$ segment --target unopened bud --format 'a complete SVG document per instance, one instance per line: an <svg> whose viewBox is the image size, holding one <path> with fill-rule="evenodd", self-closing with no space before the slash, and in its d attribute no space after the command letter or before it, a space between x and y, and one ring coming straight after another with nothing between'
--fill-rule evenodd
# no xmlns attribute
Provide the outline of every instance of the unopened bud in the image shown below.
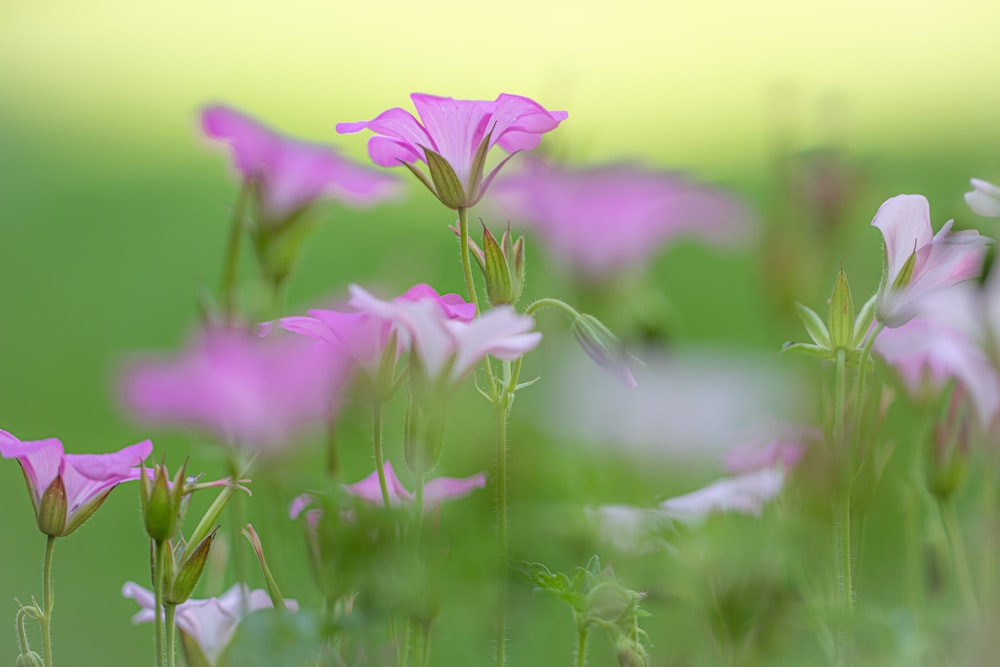
<svg viewBox="0 0 1000 667"><path fill-rule="evenodd" d="M638 594L613 581L605 581L596 585L590 592L587 599L586 614L588 619L606 624L616 624L625 619L629 612L634 610L638 599Z"/></svg>
<svg viewBox="0 0 1000 667"><path fill-rule="evenodd" d="M484 225L483 232L483 250L485 258L485 278L487 295L490 303L495 306L515 303L516 297L513 280L507 258L502 247L490 231Z"/></svg>
<svg viewBox="0 0 1000 667"><path fill-rule="evenodd" d="M587 314L579 314L573 323L572 330L576 339L588 356L602 368L631 388L637 385L629 367L628 356L617 337L601 322L594 316Z"/></svg>
<svg viewBox="0 0 1000 667"><path fill-rule="evenodd" d="M20 654L16 660L15 667L43 667L44 662L39 654L34 651L29 650L27 653Z"/></svg>
<svg viewBox="0 0 1000 667"><path fill-rule="evenodd" d="M153 470L153 477L151 481L144 473L140 480L140 487L145 528L147 533L153 540L158 542L170 539L175 531L180 508L180 497L183 493L183 476L179 477L180 484L175 482L172 489L167 477L167 468L162 465L156 465Z"/></svg>
<svg viewBox="0 0 1000 667"><path fill-rule="evenodd" d="M184 559L173 578L165 588L164 593L164 599L167 603L177 605L182 604L188 600L200 578L207 562L211 547L217 531L216 529L201 541L190 554L185 554Z"/></svg>
<svg viewBox="0 0 1000 667"><path fill-rule="evenodd" d="M829 337L832 349L848 349L852 347L854 342L855 314L850 287L845 273L842 267L839 272L830 298L828 322Z"/></svg>
<svg viewBox="0 0 1000 667"><path fill-rule="evenodd" d="M626 635L622 634L617 640L615 646L616 655L620 667L648 667L648 655L645 649L642 645Z"/></svg>

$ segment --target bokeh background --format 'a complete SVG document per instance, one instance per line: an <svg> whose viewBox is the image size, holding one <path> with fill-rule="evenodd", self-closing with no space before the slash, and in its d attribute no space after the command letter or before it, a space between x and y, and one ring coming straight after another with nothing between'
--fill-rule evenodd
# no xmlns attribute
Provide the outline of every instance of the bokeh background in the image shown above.
<svg viewBox="0 0 1000 667"><path fill-rule="evenodd" d="M8 0L0 5L0 427L26 439L60 436L71 452L109 451L149 436L172 465L189 452L210 471L222 472L210 446L198 435L149 430L124 416L113 394L115 371L127 351L178 346L196 320L196 292L216 287L229 210L237 192L225 155L199 137L196 111L210 101L232 104L289 134L331 143L363 160L364 138L336 136L335 123L369 118L391 106L407 106L410 91L492 100L500 92L522 93L571 116L546 142L556 154L583 163L626 158L686 171L747 198L765 230L756 249L734 255L683 243L664 254L653 271L682 323L672 343L679 349L709 343L768 356L798 333L765 273L768 244L798 233L781 165L809 165L815 151L832 151L855 179L842 223L810 274L779 278L788 295L818 306L827 297L834 262L844 258L857 293L873 291L879 271L879 238L867 225L882 200L904 191L928 195L936 225L948 218L993 233L965 208L960 197L972 175L1000 181L1000 9L992 2L761 2L624 0L614 3L512 1L505 3L441 2L192 2ZM316 304L355 281L395 289L426 279L445 291L462 291L447 212L412 182L408 201L363 213L331 205L290 285L290 305ZM134 606L117 594L124 579L146 580L145 549L133 489L119 489L89 525L57 546L56 655L76 666L149 663L150 629L127 624ZM642 503L693 488L677 481L672 458L656 458L637 476L615 449L579 450L570 436L544 436L527 416L514 427L548 444L514 465L514 497ZM0 463L0 601L13 621L14 599L38 595L43 538L36 532L17 464ZM513 619L514 654L544 655L548 636L525 616ZM491 636L486 612L484 624L462 640L442 641L441 664L458 664ZM454 447L443 472L461 474L491 465L488 436L479 452ZM287 594L310 599L304 561L301 572L289 571ZM489 587L456 594L455 611L489 598ZM532 297L565 284L542 270ZM469 421L489 420L489 409L468 396ZM257 517L281 534L283 506ZM362 477L368 451L361 447L346 459ZM296 549L277 545L275 558L294 568ZM488 516L492 502L484 494L468 515ZM0 660L15 660L12 625ZM519 557L538 559L526 536ZM660 664L668 664L669 646L659 645ZM289 471L312 464L304 452ZM482 542L489 543L493 527L482 525ZM567 618L553 626L570 637ZM561 479L538 471L569 470ZM287 473L308 481L308 472Z"/></svg>

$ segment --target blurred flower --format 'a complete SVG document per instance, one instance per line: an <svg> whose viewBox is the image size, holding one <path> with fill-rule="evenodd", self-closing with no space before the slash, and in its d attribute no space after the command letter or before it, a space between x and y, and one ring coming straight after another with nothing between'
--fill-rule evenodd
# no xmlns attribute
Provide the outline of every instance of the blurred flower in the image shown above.
<svg viewBox="0 0 1000 667"><path fill-rule="evenodd" d="M177 357L156 360L146 359L130 364L124 375L121 392L126 405L141 418L155 422L196 424L213 432L229 444L257 449L289 445L296 429L311 421L329 417L335 407L335 399L350 370L350 360L328 347L295 337L285 336L256 337L242 330L217 328L201 331Z"/></svg>
<svg viewBox="0 0 1000 667"><path fill-rule="evenodd" d="M351 306L374 317L390 323L399 336L400 344L411 349L427 378L444 380L448 385L454 385L461 381L479 361L489 355L505 360L513 360L534 348L541 340L541 333L529 331L535 323L531 317L520 315L510 307L498 307L470 321L453 319L435 302L426 300L414 301L401 300L381 301L357 285L350 285Z"/></svg>
<svg viewBox="0 0 1000 667"><path fill-rule="evenodd" d="M262 226L280 225L290 220L316 199L332 198L354 206L370 205L394 196L399 192L398 181L393 177L354 163L340 156L332 147L295 140L278 134L253 119L230 107L218 105L204 108L201 115L202 128L206 136L229 144L233 152L235 165L245 179L259 188Z"/></svg>
<svg viewBox="0 0 1000 667"><path fill-rule="evenodd" d="M763 427L762 431L743 444L736 446L725 455L725 468L729 473L740 474L778 467L786 471L795 466L812 444L822 442L823 435L819 428L775 422Z"/></svg>
<svg viewBox="0 0 1000 667"><path fill-rule="evenodd" d="M604 505L587 508L586 513L593 529L600 538L622 552L646 553L666 544L662 537L665 532L667 522L656 509L644 508L627 505Z"/></svg>
<svg viewBox="0 0 1000 667"><path fill-rule="evenodd" d="M35 441L20 441L8 432L0 430L0 453L5 458L16 458L21 466L28 488L40 530L47 535L58 537L68 535L85 522L101 505L114 487L123 482L137 480L142 470L137 466L152 452L152 442L146 440L109 454L65 454L62 442L54 438Z"/></svg>
<svg viewBox="0 0 1000 667"><path fill-rule="evenodd" d="M1000 187L989 182L974 178L969 181L974 189L964 195L965 200L970 208L979 215L986 217L1000 217Z"/></svg>
<svg viewBox="0 0 1000 667"><path fill-rule="evenodd" d="M592 277L600 277L640 268L650 262L666 243L680 236L696 237L719 245L731 245L747 238L751 228L751 214L743 203L722 191L693 183L676 174L645 169L627 163L580 169L566 169L534 159L527 160L521 170L498 180L491 191L504 214L526 224L538 232L554 255L568 267Z"/></svg>
<svg viewBox="0 0 1000 667"><path fill-rule="evenodd" d="M898 327L916 316L916 305L919 299L936 290L976 277L980 273L989 239L972 230L951 232L953 221L948 221L936 235L932 236L929 205L925 197L918 195L899 195L883 203L871 224L881 230L885 243L885 268L876 308L876 318L890 328Z"/></svg>
<svg viewBox="0 0 1000 667"><path fill-rule="evenodd" d="M784 484L784 471L778 469L770 468L733 477L722 478L703 488L687 494L669 499L659 505L659 512L665 516L684 523L699 523L713 513L734 512L759 516L765 504L779 495Z"/></svg>
<svg viewBox="0 0 1000 667"><path fill-rule="evenodd" d="M440 477L424 483L423 497L424 511L430 511L444 502L461 498L470 494L473 490L485 487L485 473L480 473L467 478L458 478ZM373 471L370 475L356 483L343 486L348 493L365 501L379 505L383 503L377 471ZM394 472L391 462L385 461L383 468L391 503L396 506L412 502L415 496L405 488Z"/></svg>
<svg viewBox="0 0 1000 667"><path fill-rule="evenodd" d="M279 322L280 326L289 331L321 340L346 353L370 375L375 375L393 326L386 320L364 312L344 312L333 310L314 309L309 311L309 317L301 316L283 318ZM469 323L475 316L475 305L466 301L458 294L439 295L431 286L418 283L392 302L413 302L428 301L436 304L446 318Z"/></svg>
<svg viewBox="0 0 1000 667"><path fill-rule="evenodd" d="M235 584L221 596L205 599L191 599L176 607L175 625L180 632L183 648L190 664L220 665L220 658L234 637L236 630L244 615L250 612L274 607L268 593L263 589L251 590L240 584ZM154 593L130 581L123 585L122 594L138 603L143 609L131 618L133 623L152 622L156 618ZM298 611L298 603L293 600L286 600L287 609ZM189 657L193 650L201 660Z"/></svg>
<svg viewBox="0 0 1000 667"><path fill-rule="evenodd" d="M447 206L454 209L470 207L479 201L500 169L509 157L500 162L484 179L485 160L489 151L495 144L512 153L536 147L543 134L556 128L568 115L565 111L550 112L532 100L521 96L502 94L494 101L456 100L452 98L413 93L411 98L419 116L420 122L410 112L398 107L385 111L372 120L337 124L338 133L352 133L368 129L376 134L368 142L369 155L375 163L385 167L405 165ZM429 175L412 165L418 162L427 163Z"/></svg>

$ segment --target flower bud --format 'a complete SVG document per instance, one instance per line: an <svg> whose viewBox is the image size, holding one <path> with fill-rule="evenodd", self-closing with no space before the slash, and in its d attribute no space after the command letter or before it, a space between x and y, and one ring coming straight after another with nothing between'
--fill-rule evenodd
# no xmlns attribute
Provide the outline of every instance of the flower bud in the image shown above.
<svg viewBox="0 0 1000 667"><path fill-rule="evenodd" d="M648 655L644 647L638 642L623 633L618 638L615 644L615 651L620 667L648 667Z"/></svg>
<svg viewBox="0 0 1000 667"><path fill-rule="evenodd" d="M845 273L842 267L840 268L829 303L828 329L832 349L849 349L854 347L855 312L849 284Z"/></svg>
<svg viewBox="0 0 1000 667"><path fill-rule="evenodd" d="M170 539L175 532L179 521L184 482L184 465L178 472L172 484L168 480L168 473L165 465L155 465L152 480L144 472L140 480L140 489L144 522L147 534L155 541L159 542Z"/></svg>
<svg viewBox="0 0 1000 667"><path fill-rule="evenodd" d="M177 605L182 604L188 600L200 578L208 559L212 543L217 533L216 528L198 544L190 554L186 555L180 566L165 588L164 597L165 602Z"/></svg>
<svg viewBox="0 0 1000 667"><path fill-rule="evenodd" d="M492 234L484 225L483 232L483 250L485 258L485 277L487 296L491 305L496 306L516 303L517 296L507 257L501 245Z"/></svg>
<svg viewBox="0 0 1000 667"><path fill-rule="evenodd" d="M630 612L634 610L639 599L639 594L626 588L613 580L607 580L597 584L589 593L586 603L586 617L591 621L606 624L617 624L624 620Z"/></svg>
<svg viewBox="0 0 1000 667"><path fill-rule="evenodd" d="M636 383L629 367L627 354L616 336L601 322L594 316L587 314L579 314L573 323L572 330L576 339L587 355L601 367L628 386L635 387Z"/></svg>
<svg viewBox="0 0 1000 667"><path fill-rule="evenodd" d="M34 651L30 650L26 653L21 653L16 660L15 667L43 667L43 661L40 655Z"/></svg>
<svg viewBox="0 0 1000 667"><path fill-rule="evenodd" d="M65 487L61 475L57 475L41 497L37 516L38 526L42 533L51 536L57 537L66 535L67 497Z"/></svg>

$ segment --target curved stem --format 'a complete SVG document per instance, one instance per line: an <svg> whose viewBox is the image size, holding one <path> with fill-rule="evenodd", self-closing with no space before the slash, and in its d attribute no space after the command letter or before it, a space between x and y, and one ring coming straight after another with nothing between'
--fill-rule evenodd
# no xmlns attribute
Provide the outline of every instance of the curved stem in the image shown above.
<svg viewBox="0 0 1000 667"><path fill-rule="evenodd" d="M562 300L550 297L545 297L533 301L525 310L525 315L531 315L537 311L544 307L551 307L559 309L570 317L574 319L580 316L580 313L574 308Z"/></svg>
<svg viewBox="0 0 1000 667"><path fill-rule="evenodd" d="M27 613L23 607L18 610L16 621L17 628L20 652L23 655L29 654L30 647L24 626L24 619Z"/></svg>
<svg viewBox="0 0 1000 667"><path fill-rule="evenodd" d="M460 236L460 250L464 276L467 290L471 302L475 305L477 316L480 311L477 292L472 272L469 251L469 237L467 209L463 207L458 209Z"/></svg>
<svg viewBox="0 0 1000 667"><path fill-rule="evenodd" d="M378 479L384 506L386 509L391 508L390 497L384 470L382 423L382 415L383 407L381 402L376 400L373 405L373 443L374 455ZM418 485L418 493L422 493L421 491Z"/></svg>
<svg viewBox="0 0 1000 667"><path fill-rule="evenodd" d="M51 635L51 619L54 602L51 572L53 554L56 537L48 535L43 564L43 600L44 612L40 619L44 656L45 667L52 667L53 663Z"/></svg>
<svg viewBox="0 0 1000 667"><path fill-rule="evenodd" d="M944 528L947 535L952 555L953 565L956 571L963 600L968 612L978 619L979 610L964 543L964 539L957 515L951 502L944 501L939 503Z"/></svg>
<svg viewBox="0 0 1000 667"><path fill-rule="evenodd" d="M176 667L175 652L175 619L176 605L167 603L165 605L165 619L164 623L166 636L166 663L168 667Z"/></svg>

